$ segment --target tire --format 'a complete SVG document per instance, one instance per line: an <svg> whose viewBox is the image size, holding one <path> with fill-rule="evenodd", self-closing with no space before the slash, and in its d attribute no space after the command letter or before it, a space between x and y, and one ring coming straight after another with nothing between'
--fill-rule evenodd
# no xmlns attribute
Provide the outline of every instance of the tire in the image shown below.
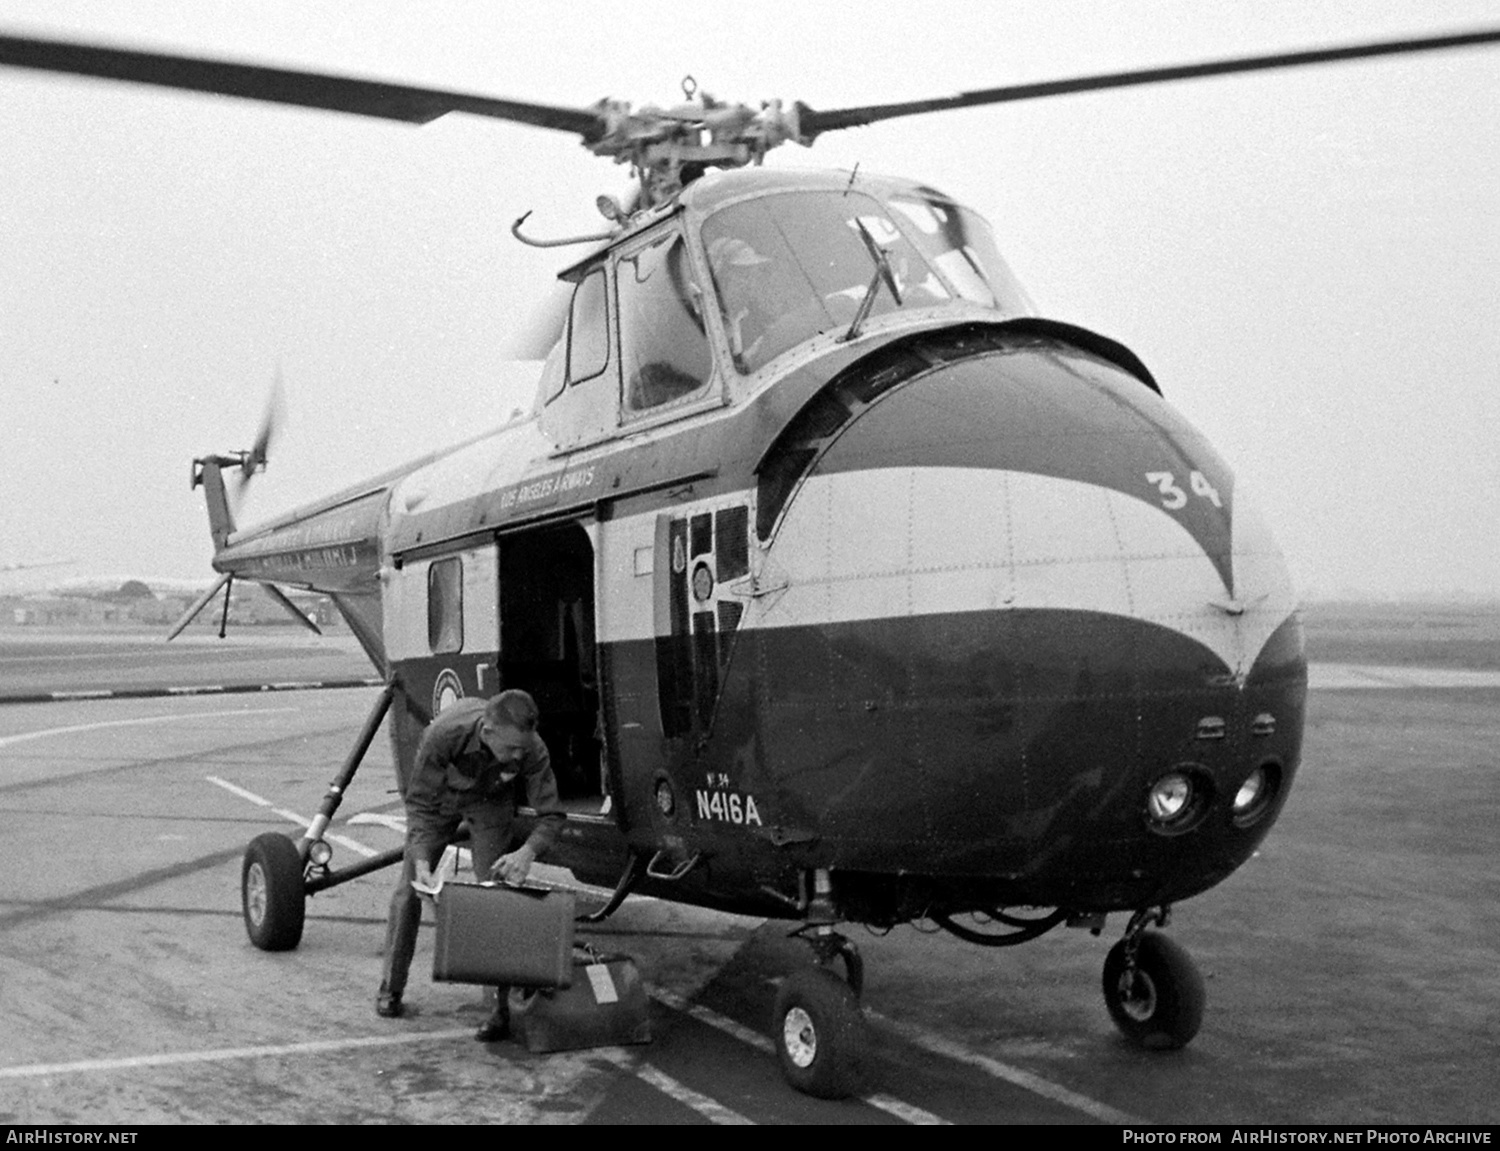
<svg viewBox="0 0 1500 1151"><path fill-rule="evenodd" d="M255 947L268 951L285 951L297 948L303 933L305 914L304 865L293 840L280 833L265 833L255 838L246 850L242 867L242 910L248 936Z"/></svg>
<svg viewBox="0 0 1500 1151"><path fill-rule="evenodd" d="M1140 936L1133 975L1126 975L1125 940L1118 941L1108 954L1103 969L1103 993L1113 1021L1126 1037L1143 1047L1154 1050L1180 1049L1192 1040L1200 1028L1206 996L1203 980L1187 951L1170 938L1150 930Z"/></svg>
<svg viewBox="0 0 1500 1151"><path fill-rule="evenodd" d="M868 1043L867 1026L854 992L843 979L823 967L801 968L784 981L776 997L773 1019L773 1039L784 1078L798 1091L827 1100L845 1098L859 1089L863 1079L863 1060Z"/></svg>

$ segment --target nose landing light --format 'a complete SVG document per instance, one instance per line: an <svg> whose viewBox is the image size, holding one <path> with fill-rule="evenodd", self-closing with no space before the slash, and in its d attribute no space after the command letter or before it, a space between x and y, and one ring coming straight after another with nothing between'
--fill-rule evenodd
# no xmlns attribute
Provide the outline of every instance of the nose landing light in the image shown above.
<svg viewBox="0 0 1500 1151"><path fill-rule="evenodd" d="M1167 822L1177 817L1187 808L1192 792L1191 782L1186 776L1179 773L1171 773L1157 782L1151 790L1148 800L1148 812L1153 819L1162 822Z"/></svg>
<svg viewBox="0 0 1500 1151"><path fill-rule="evenodd" d="M1148 824L1152 830L1165 835L1181 834L1196 825L1207 808L1211 797L1211 786L1206 772L1196 765L1184 764L1175 767L1157 779L1149 788L1146 801L1146 813Z"/></svg>
<svg viewBox="0 0 1500 1151"><path fill-rule="evenodd" d="M1252 770L1239 787L1232 804L1232 819L1237 827L1247 827L1258 821L1269 809L1280 784L1280 768L1274 761L1266 761Z"/></svg>

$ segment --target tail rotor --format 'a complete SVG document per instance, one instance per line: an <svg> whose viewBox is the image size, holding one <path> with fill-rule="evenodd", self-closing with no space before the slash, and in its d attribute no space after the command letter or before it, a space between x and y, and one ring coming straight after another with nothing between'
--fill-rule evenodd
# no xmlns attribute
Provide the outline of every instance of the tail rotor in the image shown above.
<svg viewBox="0 0 1500 1151"><path fill-rule="evenodd" d="M270 450L285 423L286 417L285 389L281 367L278 363L254 445L246 452L238 453L241 474L237 482L234 501L237 508L242 502L252 475L264 470L268 462Z"/></svg>
<svg viewBox="0 0 1500 1151"><path fill-rule="evenodd" d="M190 488L205 487L211 532L216 550L222 548L235 530L235 512L243 502L251 477L266 468L272 446L285 423L286 407L282 371L278 364L256 438L251 449L224 454L213 454L193 459L190 475ZM223 471L236 468L240 470L232 501L226 488Z"/></svg>

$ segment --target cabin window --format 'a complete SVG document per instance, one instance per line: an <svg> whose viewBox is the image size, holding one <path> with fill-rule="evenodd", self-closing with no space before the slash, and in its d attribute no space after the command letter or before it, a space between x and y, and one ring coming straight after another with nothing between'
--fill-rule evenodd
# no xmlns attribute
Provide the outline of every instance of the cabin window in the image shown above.
<svg viewBox="0 0 1500 1151"><path fill-rule="evenodd" d="M609 355L609 338L606 299L605 275L602 268L589 273L575 288L570 312L567 374L569 385L598 376L607 366Z"/></svg>
<svg viewBox="0 0 1500 1151"><path fill-rule="evenodd" d="M462 646L463 628L462 563L459 557L432 562L429 568L427 580L428 631L429 647L433 654L458 652Z"/></svg>
<svg viewBox="0 0 1500 1151"><path fill-rule="evenodd" d="M705 394L714 367L702 315L702 293L691 272L682 235L673 233L620 259L616 269L625 411L640 414Z"/></svg>

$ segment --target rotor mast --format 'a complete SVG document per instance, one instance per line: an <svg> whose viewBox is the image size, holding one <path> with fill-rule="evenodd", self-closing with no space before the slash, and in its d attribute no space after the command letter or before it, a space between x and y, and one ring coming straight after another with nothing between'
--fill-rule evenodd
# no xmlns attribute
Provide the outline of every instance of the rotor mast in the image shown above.
<svg viewBox="0 0 1500 1151"><path fill-rule="evenodd" d="M760 164L769 150L789 140L805 145L810 143L800 131L800 103L786 110L780 100L767 101L758 110L745 104L726 104L701 91L691 75L682 82L686 103L665 110L651 104L634 111L626 101L604 99L590 109L598 115L602 130L596 138L584 140L587 150L620 163L628 163L641 188L641 208L649 208L667 202L682 189L685 179L708 167L735 168Z"/></svg>

